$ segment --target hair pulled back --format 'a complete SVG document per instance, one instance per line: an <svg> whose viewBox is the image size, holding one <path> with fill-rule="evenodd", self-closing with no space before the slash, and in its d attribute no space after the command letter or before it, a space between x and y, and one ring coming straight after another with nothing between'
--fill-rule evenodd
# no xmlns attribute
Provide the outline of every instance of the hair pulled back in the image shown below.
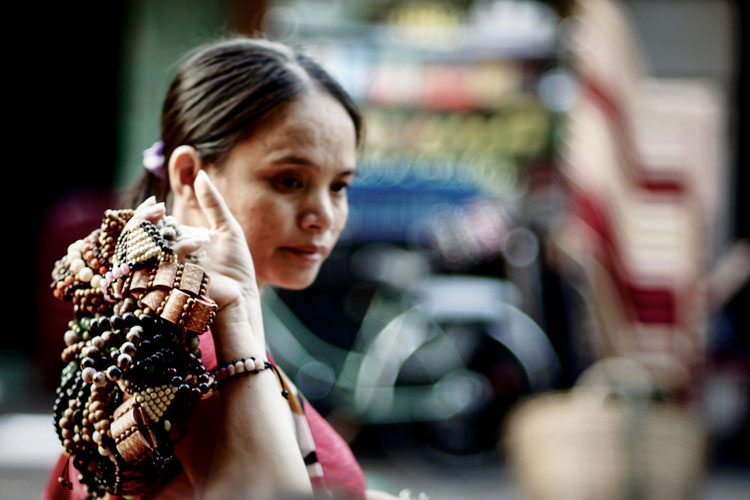
<svg viewBox="0 0 750 500"><path fill-rule="evenodd" d="M153 194L160 201L166 201L170 189L166 165L173 151L181 144L194 147L202 161L208 163L218 163L240 141L250 136L276 113L312 87L325 91L342 104L354 123L357 144L361 135L361 116L355 104L338 83L318 64L297 50L282 44L261 39L240 37L199 46L187 54L180 64L164 100L161 119L161 134L166 173L161 177L146 170L125 195L122 205L134 207Z"/></svg>

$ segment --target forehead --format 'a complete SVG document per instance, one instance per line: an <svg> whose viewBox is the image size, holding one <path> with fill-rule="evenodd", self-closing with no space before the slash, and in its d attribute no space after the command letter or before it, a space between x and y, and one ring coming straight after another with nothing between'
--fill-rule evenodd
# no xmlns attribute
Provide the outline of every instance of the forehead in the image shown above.
<svg viewBox="0 0 750 500"><path fill-rule="evenodd" d="M263 127L254 138L263 151L264 157L271 161L282 158L290 154L306 154L313 163L333 164L339 167L353 168L355 163L356 143L354 124L344 107L336 99L324 92L314 90L305 94L288 105L271 121L267 127Z"/></svg>

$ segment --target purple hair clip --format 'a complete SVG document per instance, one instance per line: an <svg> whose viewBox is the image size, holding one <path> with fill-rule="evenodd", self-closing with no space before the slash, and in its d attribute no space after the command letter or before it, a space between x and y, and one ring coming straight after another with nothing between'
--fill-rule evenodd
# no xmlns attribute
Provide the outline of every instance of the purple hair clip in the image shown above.
<svg viewBox="0 0 750 500"><path fill-rule="evenodd" d="M164 143L160 140L156 142L149 148L143 151L143 164L146 169L156 176L161 178L165 178L164 157L163 153L164 149Z"/></svg>

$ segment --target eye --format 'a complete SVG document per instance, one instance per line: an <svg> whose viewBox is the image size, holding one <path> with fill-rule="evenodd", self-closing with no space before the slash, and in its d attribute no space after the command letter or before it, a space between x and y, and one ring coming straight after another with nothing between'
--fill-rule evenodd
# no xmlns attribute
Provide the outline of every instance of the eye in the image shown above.
<svg viewBox="0 0 750 500"><path fill-rule="evenodd" d="M298 175L291 173L284 173L276 176L272 179L272 183L275 188L280 191L285 192L300 190L303 186L302 178Z"/></svg>
<svg viewBox="0 0 750 500"><path fill-rule="evenodd" d="M332 185L331 190L335 193L345 193L350 186L350 184L346 182L337 182Z"/></svg>

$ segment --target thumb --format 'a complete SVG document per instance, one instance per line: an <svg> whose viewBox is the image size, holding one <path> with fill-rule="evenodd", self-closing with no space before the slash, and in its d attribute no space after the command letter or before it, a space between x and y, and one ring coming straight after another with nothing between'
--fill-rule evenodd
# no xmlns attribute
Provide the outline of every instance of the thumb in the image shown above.
<svg viewBox="0 0 750 500"><path fill-rule="evenodd" d="M194 190L198 203L212 230L215 230L229 226L233 223L234 219L225 201L217 189L204 170L199 170L194 181Z"/></svg>

